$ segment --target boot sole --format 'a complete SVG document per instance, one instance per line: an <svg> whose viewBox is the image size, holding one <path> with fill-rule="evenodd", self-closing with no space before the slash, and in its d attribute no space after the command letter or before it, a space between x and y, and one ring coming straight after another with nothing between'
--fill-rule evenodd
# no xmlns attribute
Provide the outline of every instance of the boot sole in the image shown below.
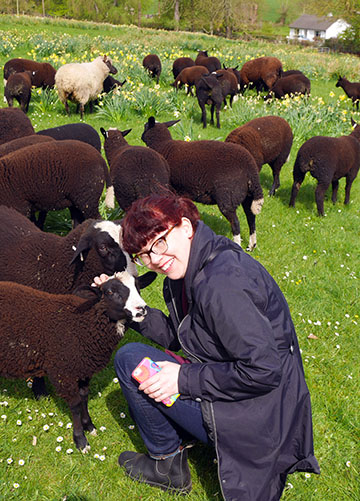
<svg viewBox="0 0 360 501"><path fill-rule="evenodd" d="M125 474L134 481L136 481L150 485L150 486L159 488L164 491L176 493L182 495L184 495L189 494L192 488L192 482L191 482L187 485L181 488L178 488L172 487L168 485L161 484L144 479L140 476L132 476L129 472L125 470Z"/></svg>

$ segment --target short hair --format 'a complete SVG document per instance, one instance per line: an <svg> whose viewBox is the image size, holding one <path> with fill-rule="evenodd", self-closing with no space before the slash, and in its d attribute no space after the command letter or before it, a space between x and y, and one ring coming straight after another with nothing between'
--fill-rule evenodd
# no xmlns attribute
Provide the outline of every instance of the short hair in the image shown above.
<svg viewBox="0 0 360 501"><path fill-rule="evenodd" d="M124 218L122 223L123 231L123 246L126 251L131 254L138 253L151 240L158 234L166 230L171 226L176 225L181 223L181 218L185 217L189 219L195 232L197 224L200 219L200 215L196 206L190 199L172 194L163 195L161 194L153 194L144 198L134 201Z"/></svg>

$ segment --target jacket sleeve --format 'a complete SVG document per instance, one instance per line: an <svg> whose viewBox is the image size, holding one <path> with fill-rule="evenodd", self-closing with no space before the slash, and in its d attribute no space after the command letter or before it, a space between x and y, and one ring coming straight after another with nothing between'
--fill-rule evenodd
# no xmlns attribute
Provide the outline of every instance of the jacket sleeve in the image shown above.
<svg viewBox="0 0 360 501"><path fill-rule="evenodd" d="M130 327L149 339L155 342L165 348L176 351L180 350L180 345L176 334L176 330L170 318L164 314L161 310L154 308L147 307L147 314L142 322L133 322L128 325Z"/></svg>
<svg viewBox="0 0 360 501"><path fill-rule="evenodd" d="M198 310L192 320L192 327L189 339L203 330L210 346L204 348L204 353L208 350L210 354L203 363L195 363L182 365L179 376L179 392L185 396L212 401L219 400L229 401L246 399L268 393L279 385L282 373L281 363L272 326L265 313L269 299L269 285L262 281L260 275L250 279L237 268L227 267L227 273L221 272L212 274L198 286L195 302ZM282 308L279 303L277 314L281 320L283 313Z"/></svg>

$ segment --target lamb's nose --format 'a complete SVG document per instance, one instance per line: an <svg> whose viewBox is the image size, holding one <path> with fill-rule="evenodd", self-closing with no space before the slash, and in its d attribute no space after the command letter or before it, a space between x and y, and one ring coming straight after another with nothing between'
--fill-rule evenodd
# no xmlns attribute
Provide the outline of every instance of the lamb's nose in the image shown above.
<svg viewBox="0 0 360 501"><path fill-rule="evenodd" d="M136 317L141 317L146 315L146 311L145 307L141 306L140 306L136 308L137 310Z"/></svg>

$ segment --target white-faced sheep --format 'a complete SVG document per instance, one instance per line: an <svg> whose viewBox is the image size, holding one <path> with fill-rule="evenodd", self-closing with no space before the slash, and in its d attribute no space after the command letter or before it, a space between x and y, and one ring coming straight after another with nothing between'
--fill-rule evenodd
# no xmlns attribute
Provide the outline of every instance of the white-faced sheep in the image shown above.
<svg viewBox="0 0 360 501"><path fill-rule="evenodd" d="M151 272L136 278L126 272L117 273L100 287L89 287L87 294L91 294L94 299L85 299L76 295L58 295L36 290L26 286L12 282L0 282L0 377L27 379L47 376L54 387L57 394L66 401L72 414L73 426L73 438L77 448L86 454L90 447L83 431L96 435L96 429L91 420L88 410L89 383L92 376L106 367L115 348L124 334L126 321L141 322L146 314L145 303L138 293L138 288L148 285L154 278L155 273Z"/></svg>
<svg viewBox="0 0 360 501"><path fill-rule="evenodd" d="M160 58L155 54L148 54L148 55L144 57L142 64L144 68L148 71L152 78L156 78L157 85L159 83L159 79L161 72L162 68Z"/></svg>
<svg viewBox="0 0 360 501"><path fill-rule="evenodd" d="M195 64L198 65L204 66L208 68L209 72L214 72L219 69L221 68L221 63L219 59L217 57L213 56L208 56L208 55L207 51L203 51L199 50L197 56L195 60Z"/></svg>
<svg viewBox="0 0 360 501"><path fill-rule="evenodd" d="M0 158L14 151L16 151L24 147L36 144L54 141L55 140L51 137L43 135L43 136L32 134L32 135L21 137L7 142L0 145Z"/></svg>
<svg viewBox="0 0 360 501"><path fill-rule="evenodd" d="M114 188L115 197L120 207L124 210L128 210L133 202L139 198L145 197L152 193L160 193L169 188L169 167L167 162L162 155L151 149L143 146L133 146L128 144L125 137L132 129L122 131L115 129L106 130L102 128L100 130L105 137L104 147L107 159L109 164L111 181Z"/></svg>
<svg viewBox="0 0 360 501"><path fill-rule="evenodd" d="M184 68L194 66L195 62L192 58L188 57L181 57L176 59L173 63L172 70L174 78L175 80L179 74Z"/></svg>
<svg viewBox="0 0 360 501"><path fill-rule="evenodd" d="M205 140L190 142L173 140L168 128L179 121L156 123L154 117L150 117L142 135L142 140L150 147L154 149L164 156L170 166L170 182L172 187L178 194L186 196L197 202L208 204L217 204L222 213L230 223L234 239L240 246L241 241L239 221L236 212L237 207L242 204L248 222L250 233L249 250L255 249L256 243L255 215L260 212L263 202L263 196L260 184L258 170L254 158L246 149L239 145L217 141Z"/></svg>
<svg viewBox="0 0 360 501"><path fill-rule="evenodd" d="M282 63L277 57L259 57L245 62L240 71L240 80L241 78L240 87L241 91L253 84L258 92L264 88L267 90L271 88L280 77L282 73Z"/></svg>
<svg viewBox="0 0 360 501"><path fill-rule="evenodd" d="M29 71L24 71L26 72L17 73L10 75L7 81L4 92L5 97L7 101L9 107L12 107L14 99L17 100L23 112L27 113L31 96L32 83L33 73Z"/></svg>
<svg viewBox="0 0 360 501"><path fill-rule="evenodd" d="M136 268L129 256L122 248L122 229L120 221L105 221L88 219L69 232L65 237L42 231L24 216L12 208L0 206L0 281L12 281L48 292L60 294L70 293L78 286L91 283L94 276L104 273L111 275L118 271L128 270L132 275L137 275Z"/></svg>
<svg viewBox="0 0 360 501"><path fill-rule="evenodd" d="M35 134L35 132L30 120L27 116L21 109L17 108L0 108L0 145L17 138Z"/></svg>
<svg viewBox="0 0 360 501"><path fill-rule="evenodd" d="M40 211L41 219L36 222L41 229L47 211L69 208L72 219L75 226L88 218L99 218L98 204L106 181L108 192L107 204L112 206L113 194L109 189L111 182L107 165L100 153L91 146L83 142L72 140L54 141L28 146L0 158L0 204L12 207L36 223L35 212Z"/></svg>
<svg viewBox="0 0 360 501"><path fill-rule="evenodd" d="M315 198L319 216L324 216L324 197L327 189L332 183L332 202L336 203L339 183L339 178L346 177L345 198L344 204L349 204L351 186L358 173L360 164L360 125L357 125L352 121L355 126L354 130L347 136L342 136L337 138L320 136L313 137L306 141L299 149L295 162L293 172L293 183L290 201L289 205L294 207L296 197L306 174L308 171L318 182L315 192Z"/></svg>
<svg viewBox="0 0 360 501"><path fill-rule="evenodd" d="M311 90L311 82L305 75L296 73L283 77L279 78L271 88L267 96L265 96L265 100L269 99L274 96L275 98L280 99L286 96L290 96L302 94L303 95L309 95Z"/></svg>
<svg viewBox="0 0 360 501"><path fill-rule="evenodd" d="M192 88L203 75L207 75L209 72L205 66L200 66L196 65L190 67L184 68L178 75L175 80L172 84L176 89L181 88L184 84L187 88L187 94L193 95Z"/></svg>
<svg viewBox="0 0 360 501"><path fill-rule="evenodd" d="M113 66L110 58L106 56L100 56L91 62L81 63L69 63L62 66L57 70L55 77L55 82L58 92L60 101L64 104L67 114L70 115L68 100L72 101L80 105L80 115L83 119L85 105L89 102L91 103L102 92L104 79L110 74L117 74L117 69Z"/></svg>
<svg viewBox="0 0 360 501"><path fill-rule="evenodd" d="M57 140L67 140L71 139L75 140L82 141L91 145L101 153L101 142L100 137L98 133L95 128L88 124L84 123L72 123L52 128L41 130L35 134L42 136L49 136Z"/></svg>
<svg viewBox="0 0 360 501"><path fill-rule="evenodd" d="M44 62L38 62L31 60L19 58L15 58L6 62L4 66L4 87L6 86L6 82L11 74L19 73L26 71L34 72L32 83L35 87L50 88L54 86L55 82L55 78L56 70L50 63Z"/></svg>
<svg viewBox="0 0 360 501"><path fill-rule="evenodd" d="M351 98L354 106L356 105L357 110L359 110L360 92L360 82L351 82L344 77L339 76L336 85L336 87L341 87L349 98Z"/></svg>
<svg viewBox="0 0 360 501"><path fill-rule="evenodd" d="M292 145L293 139L293 134L291 128L286 120L281 117L275 116L267 116L256 118L235 129L229 133L225 140L227 142L231 142L239 144L247 149L253 156L260 172L263 164L268 163L272 169L273 175L273 183L269 193L270 196L275 194L276 189L280 186L280 181L279 177L282 166L288 159Z"/></svg>

